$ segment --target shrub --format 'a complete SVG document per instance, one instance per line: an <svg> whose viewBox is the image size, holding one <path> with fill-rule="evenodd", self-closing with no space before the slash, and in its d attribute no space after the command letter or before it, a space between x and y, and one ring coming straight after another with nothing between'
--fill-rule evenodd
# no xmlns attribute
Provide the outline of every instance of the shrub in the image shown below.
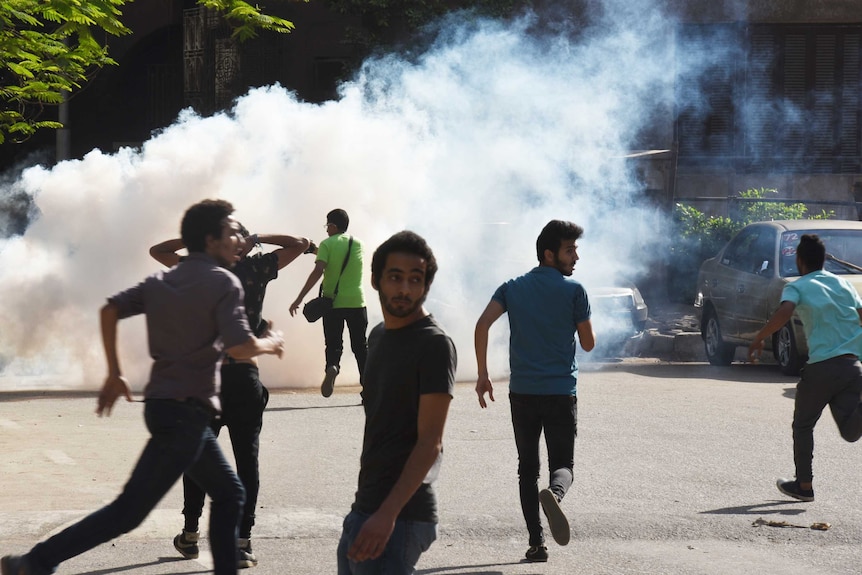
<svg viewBox="0 0 862 575"><path fill-rule="evenodd" d="M739 192L737 198L729 198L729 216L708 216L693 206L684 204L676 204L674 208L672 241L669 249L668 296L671 301L690 303L695 299L697 275L700 265L704 260L714 256L730 240L733 235L747 224L759 221L803 219L828 219L835 216L834 211L822 210L819 214L809 215L807 206L802 202L792 203L777 201L755 201L761 199L768 200L767 194L778 194L778 190L773 188L759 188Z"/></svg>

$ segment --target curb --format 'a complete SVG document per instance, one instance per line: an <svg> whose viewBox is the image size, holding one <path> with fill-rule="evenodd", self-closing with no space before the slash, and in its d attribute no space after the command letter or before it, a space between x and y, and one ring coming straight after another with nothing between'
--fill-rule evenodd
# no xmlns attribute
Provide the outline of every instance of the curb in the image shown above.
<svg viewBox="0 0 862 575"><path fill-rule="evenodd" d="M670 333L663 333L656 329L648 329L644 334L638 353L642 357L648 357L671 358L678 361L706 361L701 334L696 332L675 331Z"/></svg>

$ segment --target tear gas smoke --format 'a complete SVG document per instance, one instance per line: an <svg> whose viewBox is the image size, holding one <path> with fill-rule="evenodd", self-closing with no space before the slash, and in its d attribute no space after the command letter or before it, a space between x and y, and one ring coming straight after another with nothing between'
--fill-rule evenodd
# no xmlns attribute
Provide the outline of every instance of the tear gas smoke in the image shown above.
<svg viewBox="0 0 862 575"><path fill-rule="evenodd" d="M642 9L634 16L627 3L607 1L603 12L577 33L535 33L529 15L513 24L450 18L428 51L408 59L392 55L367 61L355 79L342 87L340 100L318 105L303 103L279 85L251 90L227 113L204 118L187 111L138 150L124 149L111 155L95 150L79 160L29 169L16 182L4 185L2 196L27 194L39 213L23 235L0 240L0 354L5 365L0 387L99 387L105 374L96 312L106 298L160 268L147 254L148 246L178 235L180 217L189 204L215 196L235 203L238 218L253 232L298 234L320 242L327 211L340 206L351 215L350 232L363 240L367 248L366 291L370 324L380 321L380 307L368 273L372 249L394 232L409 228L424 236L435 251L441 268L425 305L452 334L460 353L459 380L475 378L472 331L475 321L499 283L536 266L535 238L548 219L570 219L586 228L574 277L590 285L598 285L622 271L634 278L663 240L661 214L637 200L640 192L623 157L672 92L672 58L667 15ZM263 314L286 333L285 360L262 359L263 379L271 386L317 386L323 371L322 327L289 316L288 308L313 266L313 256L300 256L270 284ZM138 390L146 382L148 364L143 320L136 318L120 323L120 351L125 373ZM503 320L492 331L491 366L497 377L507 374L507 329ZM346 340L341 384L359 380Z"/></svg>

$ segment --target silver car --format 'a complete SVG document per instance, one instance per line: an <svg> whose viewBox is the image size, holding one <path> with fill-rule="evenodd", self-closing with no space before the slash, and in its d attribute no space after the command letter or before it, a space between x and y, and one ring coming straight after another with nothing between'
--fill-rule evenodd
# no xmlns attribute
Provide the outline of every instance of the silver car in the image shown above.
<svg viewBox="0 0 862 575"><path fill-rule="evenodd" d="M838 220L786 220L753 223L740 230L718 254L702 264L698 274L695 307L700 309L701 332L708 361L714 365L729 365L733 360L737 346L748 346L779 305L784 286L800 277L795 262L796 248L802 234L817 234L828 249L825 270L844 276L862 293L862 242L862 222ZM782 372L791 375L797 374L807 358L808 350L800 319L795 314L793 319L780 329L765 345L772 353Z"/></svg>
<svg viewBox="0 0 862 575"><path fill-rule="evenodd" d="M627 282L620 282L612 287L599 287L588 290L592 312L591 320L597 338L595 354L602 357L631 355L637 353L637 346L643 337L649 312L648 307L636 285Z"/></svg>

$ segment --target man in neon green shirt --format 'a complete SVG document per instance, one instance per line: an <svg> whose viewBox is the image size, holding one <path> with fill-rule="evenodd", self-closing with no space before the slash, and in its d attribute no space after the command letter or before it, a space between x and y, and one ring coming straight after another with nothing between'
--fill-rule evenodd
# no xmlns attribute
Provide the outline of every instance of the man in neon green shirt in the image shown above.
<svg viewBox="0 0 862 575"><path fill-rule="evenodd" d="M355 356L362 384L367 350L366 334L368 319L362 287L363 261L363 246L360 240L346 234L349 223L348 213L342 209L334 209L327 214L326 229L328 236L318 247L315 265L298 296L289 308L291 315L295 315L304 298L322 276L322 295L334 298L332 308L323 317L326 362L324 379L321 388L322 395L327 398L332 394L335 380L340 371L340 362L343 351L343 333L345 322L348 329L352 351Z"/></svg>
<svg viewBox="0 0 862 575"><path fill-rule="evenodd" d="M826 257L826 247L816 234L806 234L801 237L796 254L796 264L801 277L783 288L780 306L754 339L749 348L749 359L754 363L763 349L763 340L791 320L795 311L801 319L809 348L809 356L797 385L792 428L796 479L778 479L777 488L785 495L806 502L814 501L812 461L814 445L813 430L824 408L829 406L842 438L849 442L856 442L862 435L862 406L859 399L862 394L862 365L859 360L862 355L862 299L849 281L823 269Z"/></svg>

